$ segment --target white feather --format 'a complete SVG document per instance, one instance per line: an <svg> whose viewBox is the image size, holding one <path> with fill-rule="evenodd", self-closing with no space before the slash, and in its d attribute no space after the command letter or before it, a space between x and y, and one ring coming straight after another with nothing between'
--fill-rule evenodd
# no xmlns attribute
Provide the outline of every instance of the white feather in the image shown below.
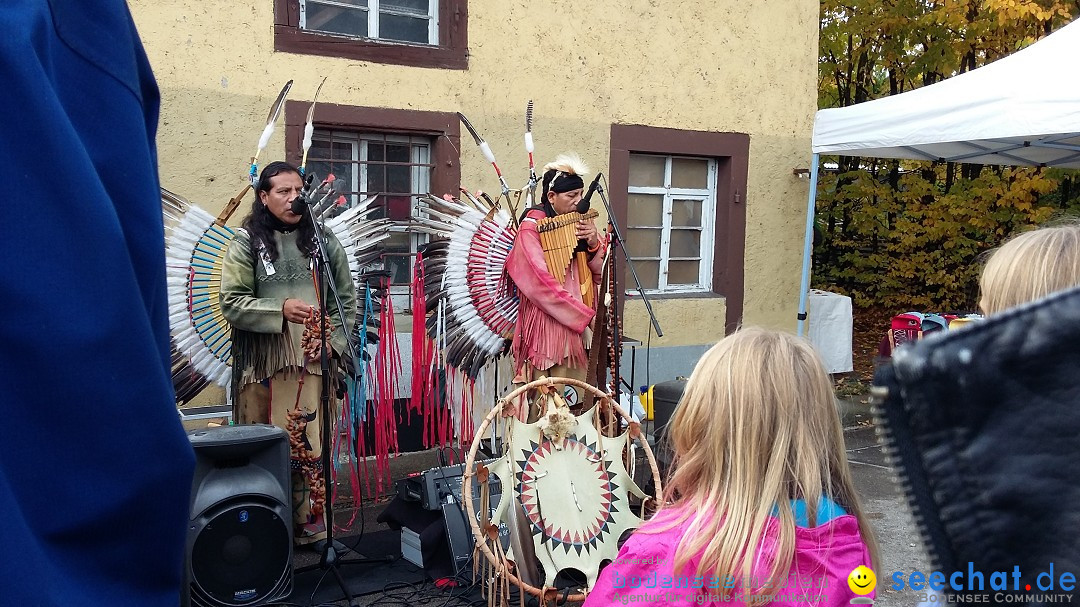
<svg viewBox="0 0 1080 607"><path fill-rule="evenodd" d="M258 150L261 151L266 148L273 133L275 129L274 123L272 122L267 124L262 133L259 140L258 145Z"/></svg>
<svg viewBox="0 0 1080 607"><path fill-rule="evenodd" d="M495 159L494 155L486 141L482 141L479 145L483 155L487 161L491 163L495 163Z"/></svg>
<svg viewBox="0 0 1080 607"><path fill-rule="evenodd" d="M305 126L303 144L303 148L305 151L310 149L312 143L312 139L314 128L312 123L308 122Z"/></svg>

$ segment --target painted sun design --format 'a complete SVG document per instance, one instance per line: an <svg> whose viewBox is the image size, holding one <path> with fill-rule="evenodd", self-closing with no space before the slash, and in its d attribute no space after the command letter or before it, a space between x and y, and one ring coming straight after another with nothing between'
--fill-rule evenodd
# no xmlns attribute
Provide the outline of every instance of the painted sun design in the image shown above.
<svg viewBox="0 0 1080 607"><path fill-rule="evenodd" d="M508 432L505 454L490 465L489 470L498 477L503 487L514 490L503 492L493 517L513 528L528 529L526 545L512 545L506 552L507 559L533 558L543 573L539 581L544 586L551 585L559 573L571 569L585 574L589 588L595 584L602 562L615 559L619 553L618 538L642 523L630 500L646 498L626 469L624 459L629 452L629 433L624 431L616 436L601 436L597 428L596 407L575 416L578 422L559 450L544 434L539 422L512 425Z"/></svg>
<svg viewBox="0 0 1080 607"><path fill-rule="evenodd" d="M521 451L522 458L517 461L517 480L521 502L533 533L538 539L554 548L562 548L567 554L572 549L579 553L594 550L610 531L620 497L619 486L612 481L612 461L601 456L595 443L582 442L575 437L566 438L561 451L549 439L539 443L529 441L529 448ZM574 470L578 473L570 479L565 470Z"/></svg>

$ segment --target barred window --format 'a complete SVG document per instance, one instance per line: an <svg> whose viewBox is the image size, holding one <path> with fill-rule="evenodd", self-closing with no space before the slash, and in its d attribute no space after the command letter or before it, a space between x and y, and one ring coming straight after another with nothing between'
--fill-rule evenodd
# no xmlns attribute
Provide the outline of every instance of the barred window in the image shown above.
<svg viewBox="0 0 1080 607"><path fill-rule="evenodd" d="M419 195L429 192L433 165L431 158L431 137L318 129L314 132L308 163L308 170L321 178L332 172L337 180L344 180L345 206L335 212L339 213L371 196L378 196L375 202L380 208L370 216L374 218L389 218L396 221L407 221ZM412 277L412 261L418 246L427 240L423 235L394 232L389 239L382 242L386 252L384 259L386 268L391 274L391 294L407 294ZM399 310L405 308L406 302L395 302Z"/></svg>

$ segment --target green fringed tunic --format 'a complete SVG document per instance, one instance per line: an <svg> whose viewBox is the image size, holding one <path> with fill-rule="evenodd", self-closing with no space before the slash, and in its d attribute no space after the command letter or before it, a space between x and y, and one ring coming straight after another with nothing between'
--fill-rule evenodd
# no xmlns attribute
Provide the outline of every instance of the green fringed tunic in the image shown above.
<svg viewBox="0 0 1080 607"><path fill-rule="evenodd" d="M238 229L223 261L220 296L222 313L232 327L233 392L235 398L243 386L268 379L279 371L306 368L308 373L322 375L319 361L305 363L301 342L304 325L286 322L283 313L284 300L296 298L316 306L318 302L311 261L296 247L297 232L274 232L279 259L272 262L274 273L269 275L263 260L252 254L252 245L247 230ZM327 232L327 252L333 277L346 318L343 326L332 292L327 295L329 314L334 330L329 341L333 351L340 356L348 346L342 327L352 332L356 316L356 290L349 270L347 253L334 235Z"/></svg>

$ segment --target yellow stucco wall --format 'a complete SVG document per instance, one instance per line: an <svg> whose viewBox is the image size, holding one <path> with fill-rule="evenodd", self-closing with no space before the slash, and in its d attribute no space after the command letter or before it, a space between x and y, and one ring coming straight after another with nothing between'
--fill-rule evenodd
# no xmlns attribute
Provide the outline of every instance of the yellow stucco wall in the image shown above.
<svg viewBox="0 0 1080 607"><path fill-rule="evenodd" d="M750 134L751 140L747 196L744 323L794 329L808 182L792 176L792 168L807 166L815 100L818 9L816 0L666 1L526 2L522 0L476 0L469 2L469 69L444 71L273 51L273 1L128 0L162 90L162 111L158 142L162 184L215 213L240 190L268 108L284 81L295 80L290 99L309 100L323 75L330 77L319 99L328 103L465 113L486 136L513 186L525 182L521 127L526 100L536 101L534 133L539 163L566 149L576 149L595 170L606 170L611 123ZM667 335L653 346L708 344L723 336L724 298L696 299L666 299L653 302ZM494 174L462 131L462 185L497 190ZM639 301L627 305L626 334L644 335L647 320ZM284 129L279 126L263 163L284 155Z"/></svg>

